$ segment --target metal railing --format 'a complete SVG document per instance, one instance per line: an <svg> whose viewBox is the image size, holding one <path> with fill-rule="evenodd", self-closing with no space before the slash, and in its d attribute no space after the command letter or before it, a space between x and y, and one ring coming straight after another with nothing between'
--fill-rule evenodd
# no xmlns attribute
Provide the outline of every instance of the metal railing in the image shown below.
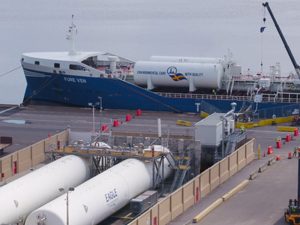
<svg viewBox="0 0 300 225"><path fill-rule="evenodd" d="M206 94L201 94L181 93L172 93L158 92L159 95L164 97L173 98L178 98L187 99L185 98L194 99L198 99L219 100L227 100L246 101L252 101L254 100L253 95L245 96L222 95ZM276 94L262 94L262 102L287 103L299 103L300 101L300 93L290 93L280 92Z"/></svg>

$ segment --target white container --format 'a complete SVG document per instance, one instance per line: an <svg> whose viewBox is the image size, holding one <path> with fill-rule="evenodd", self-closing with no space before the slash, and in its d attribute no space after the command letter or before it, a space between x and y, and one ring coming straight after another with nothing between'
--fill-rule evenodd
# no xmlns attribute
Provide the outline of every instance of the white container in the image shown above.
<svg viewBox="0 0 300 225"><path fill-rule="evenodd" d="M156 87L186 87L190 89L190 91L194 91L201 88L206 88L219 89L221 86L221 79L224 73L222 64L216 63L190 63L168 62L137 61L135 65L134 70L134 82L138 85L145 86L149 89L152 89ZM175 77L174 75L180 75Z"/></svg>
<svg viewBox="0 0 300 225"><path fill-rule="evenodd" d="M127 159L113 167L77 187L74 191L69 193L69 224L76 225L92 225L97 224L129 203L130 200L148 189L152 186L152 169L153 164L150 162L144 162L137 159ZM46 225L66 225L66 195L64 195L41 207L30 214L27 219L25 225L38 225L38 221L45 221ZM171 170L168 166L167 160L165 160L165 164L164 171L165 177L169 176Z"/></svg>
<svg viewBox="0 0 300 225"><path fill-rule="evenodd" d="M204 119L200 121L195 124L195 139L196 141L200 141L201 145L212 146L218 146L221 144L223 137L223 126L221 118L221 116L226 115L223 113L213 113Z"/></svg>
<svg viewBox="0 0 300 225"><path fill-rule="evenodd" d="M79 157L70 155L63 157L12 182L0 188L0 224L12 224L25 219L28 214L39 207L48 202L63 194L59 190L60 187L66 189L70 187L74 187L84 182L89 178L90 172L87 161Z"/></svg>

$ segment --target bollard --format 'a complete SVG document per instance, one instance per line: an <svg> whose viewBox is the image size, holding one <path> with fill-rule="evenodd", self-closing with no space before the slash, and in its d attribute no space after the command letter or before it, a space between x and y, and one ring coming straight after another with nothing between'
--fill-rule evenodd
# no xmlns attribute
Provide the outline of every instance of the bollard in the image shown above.
<svg viewBox="0 0 300 225"><path fill-rule="evenodd" d="M276 148L279 149L282 147L282 143L281 140L277 140L276 143Z"/></svg>
<svg viewBox="0 0 300 225"><path fill-rule="evenodd" d="M298 128L295 128L294 131L294 135L295 137L299 136L299 132Z"/></svg>
<svg viewBox="0 0 300 225"><path fill-rule="evenodd" d="M142 113L141 109L137 109L136 112L136 116L141 116L142 114Z"/></svg>
<svg viewBox="0 0 300 225"><path fill-rule="evenodd" d="M101 131L106 131L108 128L109 127L105 124L104 123L101 127Z"/></svg>
<svg viewBox="0 0 300 225"><path fill-rule="evenodd" d="M118 120L114 120L113 123L113 127L118 127L119 125L119 121Z"/></svg>
<svg viewBox="0 0 300 225"><path fill-rule="evenodd" d="M273 147L272 146L268 146L267 153L268 155L273 154Z"/></svg>
<svg viewBox="0 0 300 225"><path fill-rule="evenodd" d="M127 114L125 118L126 123L127 122L131 121L132 118L130 114Z"/></svg>
<svg viewBox="0 0 300 225"><path fill-rule="evenodd" d="M288 159L292 159L292 153L290 151L288 154Z"/></svg>
<svg viewBox="0 0 300 225"><path fill-rule="evenodd" d="M261 159L261 146L262 145L258 144L258 148L257 152L258 156L258 159Z"/></svg>

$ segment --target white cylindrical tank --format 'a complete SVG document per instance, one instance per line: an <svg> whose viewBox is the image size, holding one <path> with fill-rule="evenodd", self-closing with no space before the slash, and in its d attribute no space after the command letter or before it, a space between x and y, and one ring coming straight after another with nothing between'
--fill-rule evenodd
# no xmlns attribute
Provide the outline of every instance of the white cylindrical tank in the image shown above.
<svg viewBox="0 0 300 225"><path fill-rule="evenodd" d="M150 59L151 61L162 62L173 62L190 63L223 63L225 59L221 58L205 57L194 57L176 56L151 56Z"/></svg>
<svg viewBox="0 0 300 225"><path fill-rule="evenodd" d="M0 224L13 224L25 219L28 214L34 210L62 194L59 190L60 187L66 189L70 187L74 187L82 183L89 178L90 170L86 160L79 157L70 155L61 158L16 180L11 182L0 188Z"/></svg>
<svg viewBox="0 0 300 225"><path fill-rule="evenodd" d="M148 189L152 187L152 174L153 166L152 162L146 162L135 159L128 159L121 162L115 166L100 174L79 186L72 192L69 192L69 224L76 225L94 225L100 222L129 203L130 200ZM27 219L25 225L38 225L40 221L45 221L44 225L66 225L66 195L64 195L41 207L30 214ZM171 171L166 159L165 161L164 172L165 177L169 176Z"/></svg>
<svg viewBox="0 0 300 225"><path fill-rule="evenodd" d="M189 63L167 62L138 61L135 65L134 70L134 81L137 85L146 86L150 84L154 87L189 87L192 85L195 89L206 88L219 89L221 86L221 79L224 73L223 65L219 63Z"/></svg>

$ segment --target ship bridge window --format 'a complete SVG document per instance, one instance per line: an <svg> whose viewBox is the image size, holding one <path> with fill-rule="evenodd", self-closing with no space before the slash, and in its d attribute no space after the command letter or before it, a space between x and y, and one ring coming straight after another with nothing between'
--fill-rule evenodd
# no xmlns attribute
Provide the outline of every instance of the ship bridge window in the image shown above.
<svg viewBox="0 0 300 225"><path fill-rule="evenodd" d="M96 61L97 63L97 56L93 57L90 57L82 61L82 63L86 64L88 66L92 66L90 67L96 68L97 66Z"/></svg>
<svg viewBox="0 0 300 225"><path fill-rule="evenodd" d="M54 68L60 68L60 64L58 63L54 63Z"/></svg>
<svg viewBox="0 0 300 225"><path fill-rule="evenodd" d="M70 64L69 67L70 70L79 70L86 71L86 68L80 65Z"/></svg>
<svg viewBox="0 0 300 225"><path fill-rule="evenodd" d="M40 62L39 61L35 61L34 64L36 65L40 65Z"/></svg>

